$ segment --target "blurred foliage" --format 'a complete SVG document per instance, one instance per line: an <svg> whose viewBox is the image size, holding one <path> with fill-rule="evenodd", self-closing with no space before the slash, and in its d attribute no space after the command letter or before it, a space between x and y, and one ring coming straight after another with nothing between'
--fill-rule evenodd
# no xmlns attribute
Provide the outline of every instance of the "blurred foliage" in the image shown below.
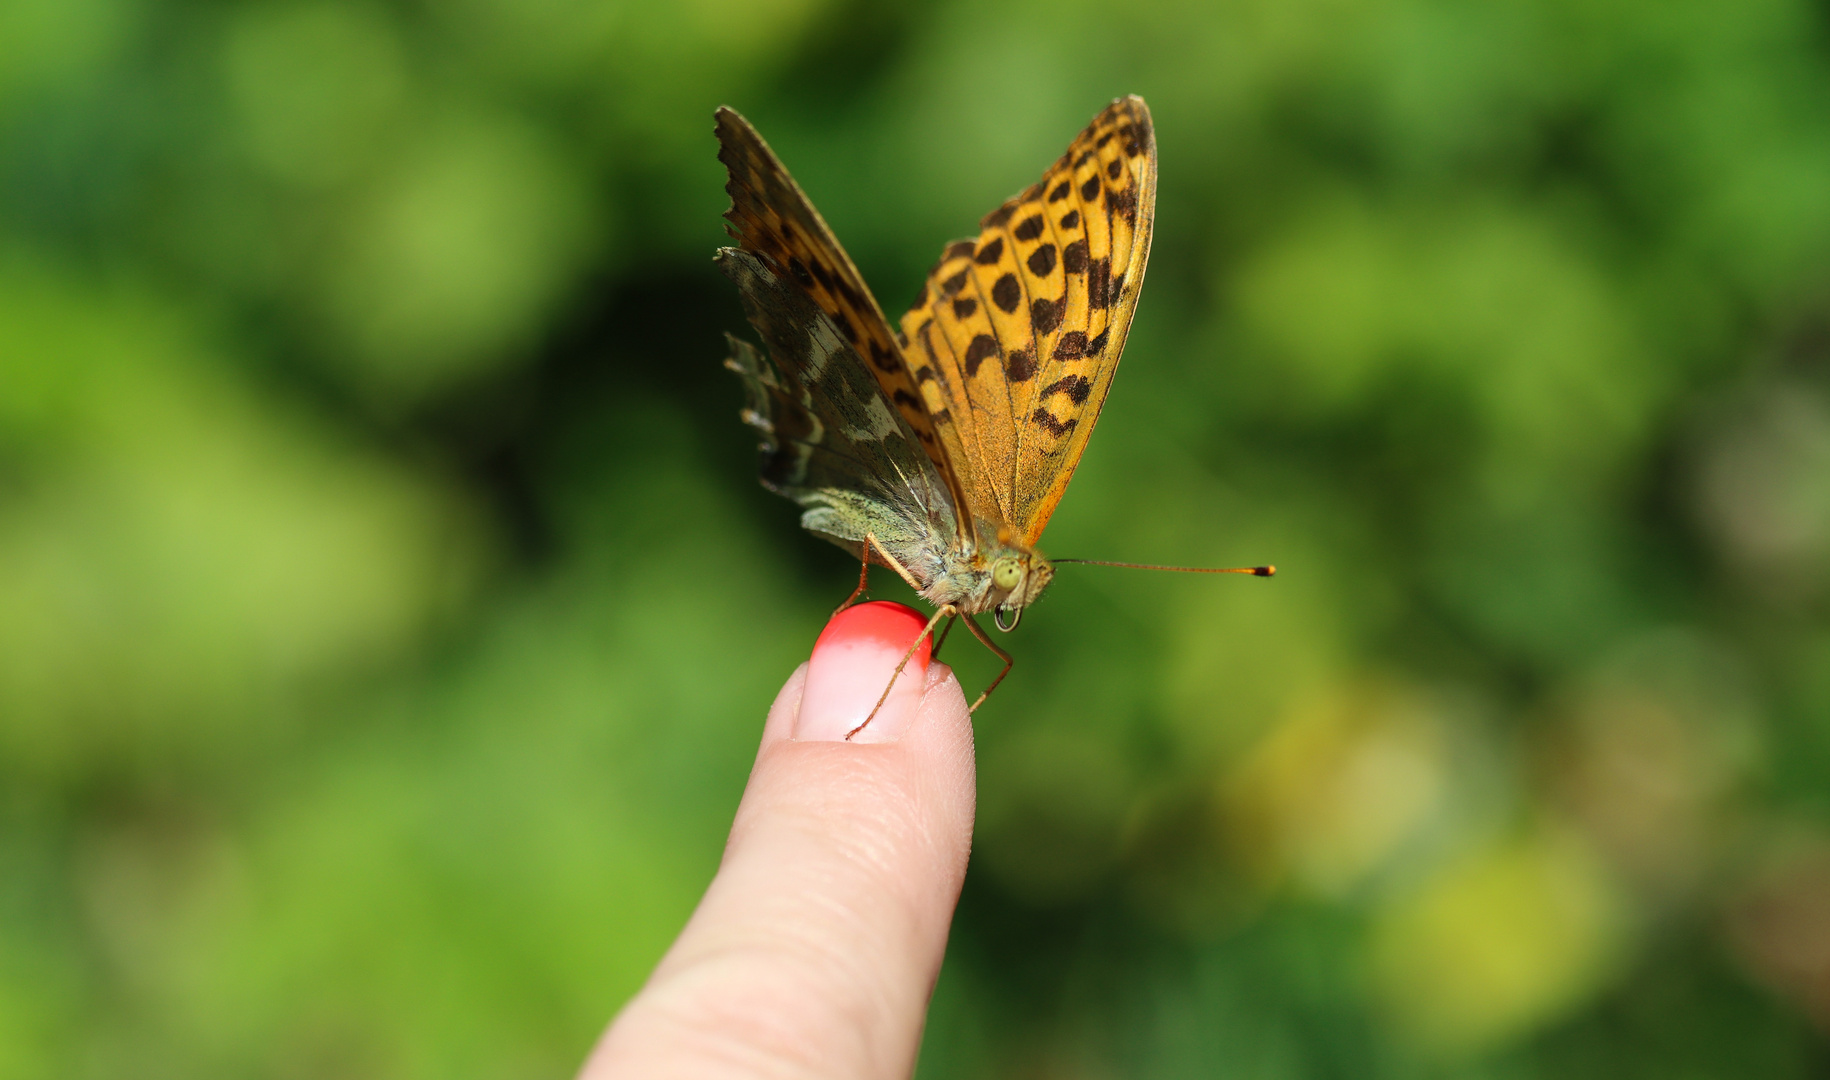
<svg viewBox="0 0 1830 1080"><path fill-rule="evenodd" d="M678 929L713 869L768 700L854 572L756 485L718 335L742 325L735 295L709 266L724 203L709 116L730 102L772 139L893 311L942 244L1036 174L1108 98L1137 91L1154 107L1162 165L1156 255L1123 375L1046 546L1075 556L1282 567L1271 583L1069 568L1012 643L1020 664L980 719L982 806L977 849L923 1054L924 1077L1818 1076L1830 1027L1830 75L1830 14L1808 1L1242 0L966 4L573 0L13 1L0 7L0 1076L563 1077ZM968 686L992 665L955 646Z"/></svg>

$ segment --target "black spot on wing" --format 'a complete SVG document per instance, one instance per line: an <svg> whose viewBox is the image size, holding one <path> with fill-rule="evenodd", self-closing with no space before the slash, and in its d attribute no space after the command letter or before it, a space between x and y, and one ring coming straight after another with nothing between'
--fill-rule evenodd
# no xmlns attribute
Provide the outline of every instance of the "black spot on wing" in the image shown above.
<svg viewBox="0 0 1830 1080"><path fill-rule="evenodd" d="M992 265L998 262L1002 255L1004 243L1002 237L996 237L979 249L974 257L976 262L982 265Z"/></svg>
<svg viewBox="0 0 1830 1080"><path fill-rule="evenodd" d="M1086 240L1082 239L1069 243L1062 251L1063 264L1066 272L1076 274L1086 273L1088 268L1088 246Z"/></svg>
<svg viewBox="0 0 1830 1080"><path fill-rule="evenodd" d="M879 342L872 340L870 347L871 356L873 364L883 371L890 372L896 371L898 367L897 359L891 351Z"/></svg>
<svg viewBox="0 0 1830 1080"><path fill-rule="evenodd" d="M1107 343L1110 328L1102 329L1102 331L1087 344L1086 355L1093 356L1101 355Z"/></svg>
<svg viewBox="0 0 1830 1080"><path fill-rule="evenodd" d="M1044 243L1031 253L1027 260L1027 265L1032 274L1038 277L1047 277L1054 269L1057 259L1057 254L1055 246L1049 243Z"/></svg>
<svg viewBox="0 0 1830 1080"><path fill-rule="evenodd" d="M1111 294L1110 258L1101 258L1090 263L1087 272L1088 302L1093 309L1103 309L1110 306Z"/></svg>
<svg viewBox="0 0 1830 1080"><path fill-rule="evenodd" d="M1069 360L1083 358L1087 354L1088 340L1083 331L1073 330L1062 334L1053 352L1052 360Z"/></svg>
<svg viewBox="0 0 1830 1080"><path fill-rule="evenodd" d="M1009 220L1017 208L1017 204L1013 202L1000 207L984 217L981 221L981 229L1002 228Z"/></svg>
<svg viewBox="0 0 1830 1080"><path fill-rule="evenodd" d="M1135 187L1121 191L1115 190L1108 190L1106 201L1109 212L1121 215L1130 221L1135 221L1137 206L1137 195Z"/></svg>
<svg viewBox="0 0 1830 1080"><path fill-rule="evenodd" d="M1014 313L1021 302L1021 288L1014 275L1006 272L994 283L991 293L994 303L1006 313Z"/></svg>
<svg viewBox="0 0 1830 1080"><path fill-rule="evenodd" d="M955 294L963 287L969 276L969 270L962 270L947 279L942 283L942 290L944 295L951 296Z"/></svg>
<svg viewBox="0 0 1830 1080"><path fill-rule="evenodd" d="M1091 177L1081 185L1080 194L1082 201L1091 202L1098 196L1100 189L1100 181L1096 175Z"/></svg>
<svg viewBox="0 0 1830 1080"><path fill-rule="evenodd" d="M984 360L998 356L1001 351L996 339L990 335L981 333L975 336L969 344L964 357L965 370L968 377L973 377Z"/></svg>
<svg viewBox="0 0 1830 1080"><path fill-rule="evenodd" d="M1065 300L1033 299L1030 310L1032 326L1037 334L1047 334L1053 332L1061 323L1065 307Z"/></svg>
<svg viewBox="0 0 1830 1080"><path fill-rule="evenodd" d="M1090 395L1092 388L1092 382L1085 376L1071 375L1058 380L1047 387L1040 393L1043 400L1056 393L1065 394L1076 405L1084 403Z"/></svg>
<svg viewBox="0 0 1830 1080"><path fill-rule="evenodd" d="M834 278L830 271L817 257L811 262L810 270L815 280L830 293L840 295L839 291L834 288Z"/></svg>
<svg viewBox="0 0 1830 1080"><path fill-rule="evenodd" d="M1006 378L1013 383L1022 383L1032 378L1036 370L1033 353L1028 348L1011 354L1006 358L1005 365Z"/></svg>
<svg viewBox="0 0 1830 1080"><path fill-rule="evenodd" d="M977 300L970 297L953 300L952 307L955 317L963 320L970 317L977 309Z"/></svg>
<svg viewBox="0 0 1830 1080"><path fill-rule="evenodd" d="M1044 221L1042 215L1038 214L1027 218L1016 226L1012 231L1012 235L1018 240L1026 242L1034 240L1041 236L1044 228Z"/></svg>
<svg viewBox="0 0 1830 1080"><path fill-rule="evenodd" d="M1077 418L1070 418L1064 422L1056 417L1045 408L1038 408L1032 415L1031 420L1048 431L1052 435L1058 438L1065 435L1074 428L1077 422Z"/></svg>
<svg viewBox="0 0 1830 1080"><path fill-rule="evenodd" d="M1077 229L1080 223L1080 215L1078 210L1074 210L1060 218L1059 227L1064 230L1072 230Z"/></svg>
<svg viewBox="0 0 1830 1080"><path fill-rule="evenodd" d="M1067 196L1072 187L1070 181L1064 180L1054 189L1050 193L1047 201L1051 203L1059 201Z"/></svg>

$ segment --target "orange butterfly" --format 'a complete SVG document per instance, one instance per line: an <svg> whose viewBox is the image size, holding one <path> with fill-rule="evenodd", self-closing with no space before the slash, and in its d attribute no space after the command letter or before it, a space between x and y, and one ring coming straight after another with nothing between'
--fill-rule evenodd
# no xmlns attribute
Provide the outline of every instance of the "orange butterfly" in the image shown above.
<svg viewBox="0 0 1830 1080"><path fill-rule="evenodd" d="M762 433L762 483L803 506L802 525L861 558L860 581L847 606L863 592L871 561L890 567L938 609L922 635L944 617L962 616L975 636L1004 661L1004 668L973 704L976 710L1014 663L972 618L990 610L999 629L1009 631L1054 576L1054 564L1035 549L1087 443L1113 378L1141 289L1152 233L1158 160L1150 114L1142 99L1131 95L1105 108L1036 183L982 219L978 236L949 244L894 333L856 269L814 208L755 130L728 107L716 112L721 159L729 171L727 229L740 246L720 249L717 264L739 287L748 318L767 346L767 355L733 337L727 366L741 375L749 397L744 419Z"/></svg>

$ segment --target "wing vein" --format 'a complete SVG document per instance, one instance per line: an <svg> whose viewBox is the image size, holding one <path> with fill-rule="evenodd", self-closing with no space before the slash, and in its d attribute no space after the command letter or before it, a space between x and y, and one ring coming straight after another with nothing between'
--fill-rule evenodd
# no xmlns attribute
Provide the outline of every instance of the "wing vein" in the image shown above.
<svg viewBox="0 0 1830 1080"><path fill-rule="evenodd" d="M1013 417L1008 372L1009 347L999 332L996 318L990 314L993 303L991 291L983 286L976 259L968 265L972 280L986 314L991 336L998 346L1000 365L997 380L1003 388L1006 417ZM1013 485L1008 491L1000 490L995 483L988 486L1002 516L1007 522L1012 520L1015 475L1013 467ZM1000 227L997 232L1011 258L1016 261L1016 241L1007 228ZM1023 292L1017 308L1018 317L1028 310L1028 289L1022 274L1012 274ZM985 459L981 440L980 465L983 475L993 477L998 475ZM968 380L968 395L972 389Z"/></svg>

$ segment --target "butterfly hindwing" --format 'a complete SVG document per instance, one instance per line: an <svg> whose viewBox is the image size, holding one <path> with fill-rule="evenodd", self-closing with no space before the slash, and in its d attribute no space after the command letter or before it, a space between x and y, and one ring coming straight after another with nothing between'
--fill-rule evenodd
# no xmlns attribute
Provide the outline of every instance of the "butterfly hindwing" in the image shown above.
<svg viewBox="0 0 1830 1080"><path fill-rule="evenodd" d="M889 405L850 341L804 291L781 279L757 254L727 247L718 254L718 265L738 286L749 320L764 339L766 353L734 337L728 366L742 377L748 400L744 418L762 434L762 481L804 507L802 526L858 553L867 531L917 575L937 575L936 553L953 540L958 528L951 495L909 425Z"/></svg>
<svg viewBox="0 0 1830 1080"><path fill-rule="evenodd" d="M910 369L884 315L853 264L814 207L754 128L736 111L722 107L715 113L721 160L730 175L726 187L733 204L726 214L728 231L744 250L755 254L776 275L800 289L866 363L885 400L895 408L957 500L963 500L967 485L957 471L958 456L948 444L958 440L947 415L936 416L923 404Z"/></svg>
<svg viewBox="0 0 1830 1080"><path fill-rule="evenodd" d="M978 237L950 244L930 274L918 301L902 320L910 372L931 414L946 413L957 426L968 509L982 530L1033 547L1063 493L1091 434L1115 371L1140 291L1151 238L1156 182L1156 150L1150 115L1141 97L1118 100L1101 113L1038 182L985 217Z"/></svg>

